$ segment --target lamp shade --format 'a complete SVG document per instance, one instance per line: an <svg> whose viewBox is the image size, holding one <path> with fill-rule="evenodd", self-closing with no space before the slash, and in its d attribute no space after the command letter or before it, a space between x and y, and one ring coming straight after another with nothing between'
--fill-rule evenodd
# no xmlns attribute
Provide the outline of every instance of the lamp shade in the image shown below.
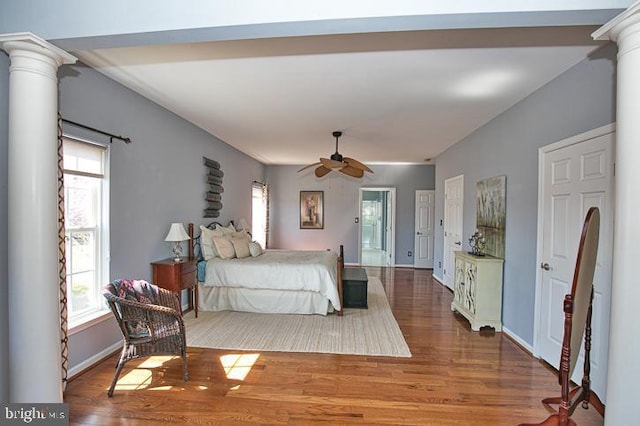
<svg viewBox="0 0 640 426"><path fill-rule="evenodd" d="M249 226L247 222L244 218L240 218L238 222L238 229L241 230L249 230Z"/></svg>
<svg viewBox="0 0 640 426"><path fill-rule="evenodd" d="M186 232L182 223L172 223L169 231L165 239L165 241L177 242L181 241L185 241L190 239L189 235Z"/></svg>

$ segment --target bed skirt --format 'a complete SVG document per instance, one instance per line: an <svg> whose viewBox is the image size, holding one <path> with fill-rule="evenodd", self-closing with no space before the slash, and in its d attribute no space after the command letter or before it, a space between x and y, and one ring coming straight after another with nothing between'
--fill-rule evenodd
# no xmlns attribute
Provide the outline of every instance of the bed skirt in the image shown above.
<svg viewBox="0 0 640 426"><path fill-rule="evenodd" d="M213 287L198 283L198 309L202 311L219 311L228 310L261 313L302 314L316 314L325 315L333 311L333 307L328 299L317 292L303 291L290 291L263 289L253 289L222 287Z"/></svg>

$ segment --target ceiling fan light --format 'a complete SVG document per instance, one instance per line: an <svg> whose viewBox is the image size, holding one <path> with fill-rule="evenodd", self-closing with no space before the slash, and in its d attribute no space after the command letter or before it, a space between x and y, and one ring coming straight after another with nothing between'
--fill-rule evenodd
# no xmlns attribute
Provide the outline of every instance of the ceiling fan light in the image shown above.
<svg viewBox="0 0 640 426"><path fill-rule="evenodd" d="M330 159L334 161L341 162L343 161L343 156L336 151L335 153L331 155Z"/></svg>

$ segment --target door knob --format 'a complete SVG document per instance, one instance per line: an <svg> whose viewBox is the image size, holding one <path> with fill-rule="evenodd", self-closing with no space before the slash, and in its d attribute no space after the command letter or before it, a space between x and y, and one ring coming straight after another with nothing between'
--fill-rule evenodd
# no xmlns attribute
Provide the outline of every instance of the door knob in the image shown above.
<svg viewBox="0 0 640 426"><path fill-rule="evenodd" d="M460 246L461 245L461 241L456 242L453 244L458 245Z"/></svg>
<svg viewBox="0 0 640 426"><path fill-rule="evenodd" d="M544 262L542 262L540 266L543 269L547 271L551 270L550 269L550 265L548 263Z"/></svg>
<svg viewBox="0 0 640 426"><path fill-rule="evenodd" d="M416 232L417 235L422 235L422 232L418 232L420 231Z"/></svg>

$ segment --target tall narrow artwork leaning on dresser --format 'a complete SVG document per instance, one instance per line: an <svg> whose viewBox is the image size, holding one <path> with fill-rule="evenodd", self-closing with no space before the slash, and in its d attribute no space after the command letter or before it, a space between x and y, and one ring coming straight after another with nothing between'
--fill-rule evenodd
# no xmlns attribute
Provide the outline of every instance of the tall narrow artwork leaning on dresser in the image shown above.
<svg viewBox="0 0 640 426"><path fill-rule="evenodd" d="M496 331L501 331L503 265L506 215L506 180L505 176L501 176L482 180L477 183L476 220L476 232L468 239L472 250L455 252L454 291L454 299L451 306L452 311L456 311L463 315L469 322L472 330L477 331L482 327L492 327Z"/></svg>
<svg viewBox="0 0 640 426"><path fill-rule="evenodd" d="M476 190L477 194L476 201L476 226L477 230L485 239L484 253L504 260L505 250L506 196L506 175L486 179L478 182Z"/></svg>

